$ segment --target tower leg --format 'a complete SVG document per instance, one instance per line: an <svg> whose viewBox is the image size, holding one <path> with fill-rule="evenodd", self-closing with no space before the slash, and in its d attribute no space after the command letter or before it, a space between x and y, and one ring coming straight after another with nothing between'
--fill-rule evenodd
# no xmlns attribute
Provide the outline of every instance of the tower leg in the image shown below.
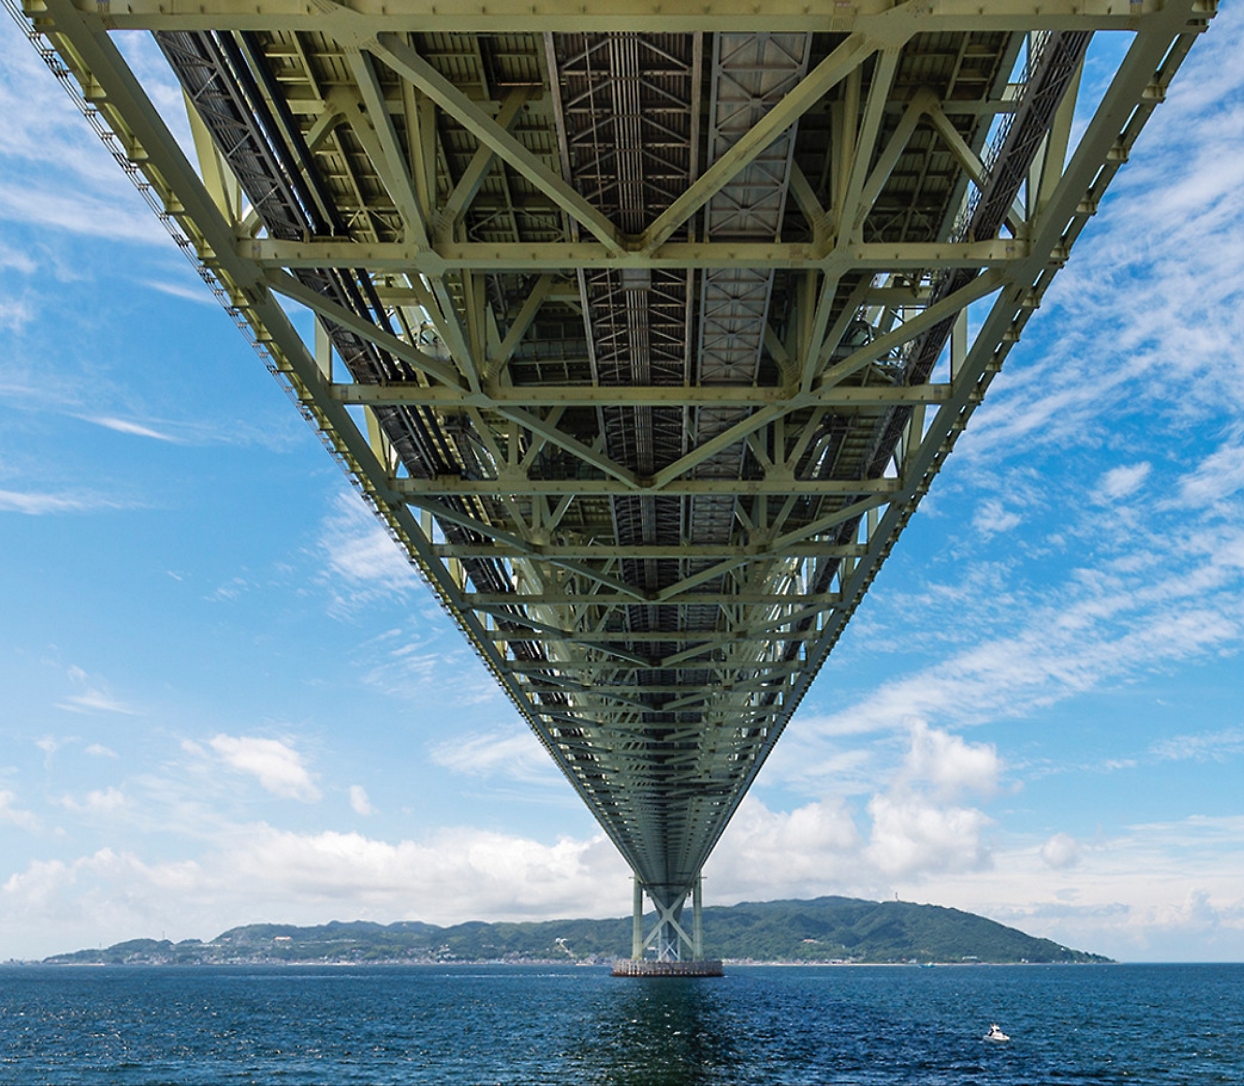
<svg viewBox="0 0 1244 1086"><path fill-rule="evenodd" d="M692 958L697 961L704 960L703 945L702 906L702 876L697 875L693 888L693 918L692 941Z"/></svg>
<svg viewBox="0 0 1244 1086"><path fill-rule="evenodd" d="M639 879L636 875L633 879L633 903L632 960L637 961L642 960L644 947L643 918L643 889Z"/></svg>

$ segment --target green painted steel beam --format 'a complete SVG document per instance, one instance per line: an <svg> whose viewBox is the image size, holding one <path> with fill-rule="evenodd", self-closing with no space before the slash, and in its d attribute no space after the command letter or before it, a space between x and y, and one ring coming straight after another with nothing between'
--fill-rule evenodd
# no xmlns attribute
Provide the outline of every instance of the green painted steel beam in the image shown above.
<svg viewBox="0 0 1244 1086"><path fill-rule="evenodd" d="M743 405L751 407L765 405L800 407L813 403L817 406L873 408L893 405L945 403L951 397L951 385L944 383L904 386L831 387L809 400L797 399L789 390L775 387L734 386L707 387L631 386L510 386L471 393L453 388L406 383L391 383L386 385L334 384L330 394L345 404L381 406L429 406L448 412L473 407L484 410L509 406L542 407L560 406L681 407Z"/></svg>
<svg viewBox="0 0 1244 1086"><path fill-rule="evenodd" d="M610 32L681 33L729 31L742 33L841 32L857 30L892 42L925 32L1015 32L1064 29L1134 30L1162 9L1161 0L989 0L941 0L936 4L894 4L892 0L858 0L826 10L798 0L666 0L657 7L648 0L494 0L484 3L444 3L427 0L354 0L348 5L316 5L297 0L210 0L77 0L79 8L102 15L117 29L180 30L292 30L323 33L339 39L359 38L388 31L405 32L416 26L422 33L599 33Z"/></svg>
<svg viewBox="0 0 1244 1086"><path fill-rule="evenodd" d="M658 488L652 481L639 480L633 485L607 479L568 479L546 480L508 475L500 479L468 479L442 476L430 479L399 478L390 481L392 491L407 498L448 495L573 495L585 497L634 496L655 493L666 495L703 495L846 496L895 494L901 490L901 481L890 478L863 480L803 480L775 470L765 479L688 479L680 476Z"/></svg>
<svg viewBox="0 0 1244 1086"><path fill-rule="evenodd" d="M1005 238L991 241L961 242L850 243L830 249L802 243L708 242L667 241L650 253L586 242L480 243L447 243L426 248L401 242L336 241L297 241L242 239L235 243L238 256L266 270L318 268L367 268L376 274L418 274L439 277L450 271L521 272L545 273L583 270L671 270L742 269L807 270L841 274L850 270L893 271L924 271L932 267L1007 267L1028 257L1028 244L1020 239Z"/></svg>

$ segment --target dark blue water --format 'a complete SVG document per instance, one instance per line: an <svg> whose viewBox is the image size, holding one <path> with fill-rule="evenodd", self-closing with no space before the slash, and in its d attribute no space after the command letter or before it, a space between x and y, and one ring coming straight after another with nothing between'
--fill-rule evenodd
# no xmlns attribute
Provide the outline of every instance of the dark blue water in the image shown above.
<svg viewBox="0 0 1244 1086"><path fill-rule="evenodd" d="M332 1086L426 1083L578 1083L622 1086L796 1084L1043 1086L1047 1084L1244 1084L1244 966L734 968L721 980L626 980L596 969L521 967L263 968L0 968L0 1083L41 1084L274 1084ZM981 1036L995 1020L1013 1037L1008 1045L987 1044Z"/></svg>

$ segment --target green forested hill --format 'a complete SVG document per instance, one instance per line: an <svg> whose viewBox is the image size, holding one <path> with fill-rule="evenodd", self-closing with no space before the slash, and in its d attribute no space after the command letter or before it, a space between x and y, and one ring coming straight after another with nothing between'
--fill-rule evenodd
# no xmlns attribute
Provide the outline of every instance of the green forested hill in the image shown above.
<svg viewBox="0 0 1244 1086"><path fill-rule="evenodd" d="M532 960L600 961L630 955L631 920L625 919L501 923L469 922L445 928L413 921L384 925L369 922L333 923L312 927L266 924L231 929L210 942L133 940L100 950L84 950L47 959L51 964L184 964L354 962L366 963L435 961ZM901 902L873 902L836 896L806 901L792 900L709 908L703 912L707 953L727 959L763 961L948 962L1103 962L1109 960L1035 938L982 917L954 909Z"/></svg>

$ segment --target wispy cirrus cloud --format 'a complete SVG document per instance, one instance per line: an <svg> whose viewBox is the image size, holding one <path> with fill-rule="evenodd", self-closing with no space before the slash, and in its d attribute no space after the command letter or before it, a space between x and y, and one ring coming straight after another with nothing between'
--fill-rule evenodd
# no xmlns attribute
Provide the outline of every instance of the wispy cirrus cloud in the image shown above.
<svg viewBox="0 0 1244 1086"><path fill-rule="evenodd" d="M84 420L116 432L153 439L165 442L176 443L179 439L169 434L133 420L107 416L90 416Z"/></svg>
<svg viewBox="0 0 1244 1086"><path fill-rule="evenodd" d="M1224 761L1229 758L1244 754L1244 727L1232 727L1200 733L1183 734L1159 741L1151 746L1148 753L1153 758L1159 761Z"/></svg>
<svg viewBox="0 0 1244 1086"><path fill-rule="evenodd" d="M108 684L96 677L92 677L80 667L72 666L67 669L68 678L78 693L67 695L56 704L58 708L77 713L113 713L125 715L135 715L135 710L112 695L108 688Z"/></svg>
<svg viewBox="0 0 1244 1086"><path fill-rule="evenodd" d="M327 568L321 578L333 596L330 611L342 617L349 616L359 609L381 601L403 599L420 584L418 575L399 545L352 492L339 492L332 498L330 510L321 523L316 553L327 558Z"/></svg>
<svg viewBox="0 0 1244 1086"><path fill-rule="evenodd" d="M0 824L7 823L26 830L33 830L37 828L38 821L34 813L17 805L17 795L10 790L0 790Z"/></svg>
<svg viewBox="0 0 1244 1086"><path fill-rule="evenodd" d="M501 777L528 782L561 785L564 781L551 759L529 728L518 724L513 727L456 737L452 740L432 745L429 752L434 763L456 773L480 777Z"/></svg>
<svg viewBox="0 0 1244 1086"><path fill-rule="evenodd" d="M112 158L15 25L7 18L0 26L0 43L7 61L0 75L0 110L6 119L0 142L0 218L102 240L169 245L167 234ZM138 35L122 35L126 58L142 73L144 85L184 146L191 147L179 86L154 43Z"/></svg>
<svg viewBox="0 0 1244 1086"><path fill-rule="evenodd" d="M1244 42L1244 23L1238 10L1226 8L1192 54L1165 104L1147 124L1130 163L1113 182L1109 196L1050 290L1020 349L972 422L971 438L955 456L974 460L991 459L1015 444L1027 450L1107 444L1122 417L1144 418L1146 426L1179 438L1204 421L1244 415L1244 400L1226 391L1240 388L1242 366L1236 345L1244 334L1244 284L1239 273L1239 253L1244 251L1244 221L1237 213L1238 193L1244 182L1244 97L1240 93L1236 59Z"/></svg>
<svg viewBox="0 0 1244 1086"><path fill-rule="evenodd" d="M780 779L808 783L825 778L845 736L900 732L914 717L953 727L1019 718L1084 694L1131 682L1155 670L1244 651L1244 505L1223 499L1222 484L1210 494L1203 480L1230 481L1238 468L1232 437L1208 446L1185 470L1156 472L1148 460L1124 464L1095 477L1061 469L1034 476L1026 464L1021 471L1023 501L1035 511L1023 534L998 542L999 557L973 549L970 534L951 526L949 549L970 559L948 566L952 578L937 580L937 567L919 571L906 591L876 588L866 617L856 619L855 634L883 649L920 647L928 663L880 684L850 703L817 715L815 690L808 707L787 732L765 771ZM1007 471L998 467L952 481L954 503L965 506L996 487ZM1012 558L1016 549L1025 552L1022 564Z"/></svg>
<svg viewBox="0 0 1244 1086"><path fill-rule="evenodd" d="M62 514L77 514L101 511L137 508L137 503L87 491L57 492L19 491L0 489L0 512L15 512L31 516L40 516Z"/></svg>

